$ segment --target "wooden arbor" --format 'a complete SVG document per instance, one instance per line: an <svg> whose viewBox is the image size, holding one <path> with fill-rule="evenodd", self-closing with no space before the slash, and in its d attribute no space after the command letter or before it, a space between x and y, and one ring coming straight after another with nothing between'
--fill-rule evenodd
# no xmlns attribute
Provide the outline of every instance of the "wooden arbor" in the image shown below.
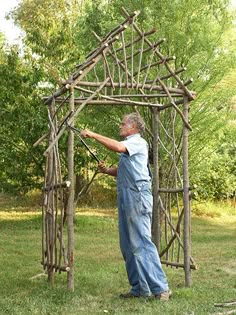
<svg viewBox="0 0 236 315"><path fill-rule="evenodd" d="M45 102L48 106L49 130L49 146L45 152L46 160L45 181L43 190L44 198L43 210L42 264L47 271L52 285L54 281L54 275L56 271L66 271L68 276L68 290L74 290L74 232L73 228L74 206L74 135L72 130L67 128L65 120L73 127L78 116L82 109L88 105L133 106L132 110L144 105L152 116L152 129L148 131L152 138L153 160L153 193L154 197L153 218L153 237L160 254L162 262L168 265L185 268L185 285L190 287L191 279L191 270L196 268L190 250L190 192L188 170L188 133L191 128L188 120L189 102L194 99L194 92L189 91L187 87L191 80L184 83L178 75L186 69L173 70L170 64L174 61L175 57L164 56L160 51L160 47L164 39L152 42L148 39L153 36L155 30L145 32L141 31L135 22L138 12L129 15L126 10L122 9L126 19L111 31L102 39L95 35L99 43L97 48L87 55L85 61L78 65L65 84L51 96L46 98ZM66 170L62 171L59 148L60 140L65 131L69 132ZM68 190L68 200L65 201L64 190ZM63 235L67 240L67 247L63 240ZM63 225L66 217L67 228ZM67 229L67 234L62 231Z"/></svg>

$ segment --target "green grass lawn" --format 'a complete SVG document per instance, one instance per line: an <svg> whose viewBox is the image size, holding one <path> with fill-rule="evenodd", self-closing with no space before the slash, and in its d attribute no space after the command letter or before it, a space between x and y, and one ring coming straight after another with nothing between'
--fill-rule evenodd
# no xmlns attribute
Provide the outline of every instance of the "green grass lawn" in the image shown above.
<svg viewBox="0 0 236 315"><path fill-rule="evenodd" d="M182 269L164 267L174 296L168 303L161 303L156 300L135 299L131 300L119 300L119 293L129 290L124 264L119 250L117 224L117 220L113 210L107 211L88 209L88 213L82 211L76 215L75 226L75 289L73 293L67 292L66 273L55 274L55 288L51 289L45 275L31 279L42 272L41 259L41 216L39 211L30 211L30 208L8 208L0 203L0 314L28 315L37 314L143 314L182 315L204 315L225 311L213 304L232 300L236 301L236 219L235 208L231 209L231 213L211 216L192 217L192 254L200 269L192 272L192 288L184 288L184 273Z"/></svg>

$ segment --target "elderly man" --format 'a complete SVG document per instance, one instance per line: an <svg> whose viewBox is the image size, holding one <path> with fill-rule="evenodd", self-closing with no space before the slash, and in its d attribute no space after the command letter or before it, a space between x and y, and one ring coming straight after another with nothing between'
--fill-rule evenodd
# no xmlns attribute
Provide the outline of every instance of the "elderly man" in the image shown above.
<svg viewBox="0 0 236 315"><path fill-rule="evenodd" d="M159 256L156 247L151 239L152 196L151 189L151 179L148 164L148 146L146 142L140 135L145 130L145 125L140 115L136 113L132 113L124 116L120 128L120 136L125 140L119 141L101 135L88 130L81 131L81 136L92 138L100 143L110 150L120 153L120 158L118 167L107 168L104 164L104 162L100 162L98 166L101 172L113 176L117 177L118 202L119 216L119 225L120 247L125 261L129 282L131 286L131 290L127 293L121 294L120 298L149 297L153 296L158 299L165 301L169 299L171 293L169 289L166 277L161 265Z"/></svg>

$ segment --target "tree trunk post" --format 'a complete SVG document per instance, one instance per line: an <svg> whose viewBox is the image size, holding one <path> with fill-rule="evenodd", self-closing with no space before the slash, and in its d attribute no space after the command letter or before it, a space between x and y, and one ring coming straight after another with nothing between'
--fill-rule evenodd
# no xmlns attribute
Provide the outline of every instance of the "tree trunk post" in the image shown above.
<svg viewBox="0 0 236 315"><path fill-rule="evenodd" d="M161 229L159 199L159 177L158 146L159 130L158 123L159 113L157 109L158 108L153 108L152 113L153 144L153 230L153 240L157 248L158 252L160 252L160 241Z"/></svg>
<svg viewBox="0 0 236 315"><path fill-rule="evenodd" d="M183 129L183 191L184 213L184 259L185 281L185 286L190 288L191 284L191 280L190 257L191 253L190 234L190 214L189 191L189 183L188 160L188 129L184 124ZM188 120L188 114L189 108L188 99L189 98L185 97L183 113L186 120L187 122Z"/></svg>
<svg viewBox="0 0 236 315"><path fill-rule="evenodd" d="M67 289L70 291L74 291L74 135L73 131L69 128L68 151L68 179L71 184L69 188L68 200L67 207L67 218L68 238L68 256L69 270L67 273ZM75 89L71 88L70 93L71 93L69 105L70 107L70 111L74 111L74 90ZM74 121L72 121L71 125L74 126Z"/></svg>
<svg viewBox="0 0 236 315"><path fill-rule="evenodd" d="M54 278L55 274L54 265L55 258L54 251L54 247L55 241L53 232L55 227L54 216L54 196L53 191L47 193L46 213L45 215L46 219L45 223L45 228L47 236L47 261L48 281L50 282L50 286L54 288ZM53 184L55 179L54 174L55 176L54 163L54 153L52 149L48 156L47 163L48 163L47 167L47 171L46 186L49 186ZM49 142L53 141L56 125L55 121L51 121L50 129ZM51 118L55 115L55 101L53 100L49 107L49 114Z"/></svg>

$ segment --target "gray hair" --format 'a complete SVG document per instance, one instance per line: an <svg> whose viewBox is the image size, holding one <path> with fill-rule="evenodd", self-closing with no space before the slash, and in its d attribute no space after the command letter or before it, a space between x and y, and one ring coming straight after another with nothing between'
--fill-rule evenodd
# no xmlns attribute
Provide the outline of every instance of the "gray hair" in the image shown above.
<svg viewBox="0 0 236 315"><path fill-rule="evenodd" d="M132 113L125 115L126 118L129 123L136 123L137 127L137 128L139 131L141 133L145 131L145 123L142 118L140 114L136 112L132 112Z"/></svg>

